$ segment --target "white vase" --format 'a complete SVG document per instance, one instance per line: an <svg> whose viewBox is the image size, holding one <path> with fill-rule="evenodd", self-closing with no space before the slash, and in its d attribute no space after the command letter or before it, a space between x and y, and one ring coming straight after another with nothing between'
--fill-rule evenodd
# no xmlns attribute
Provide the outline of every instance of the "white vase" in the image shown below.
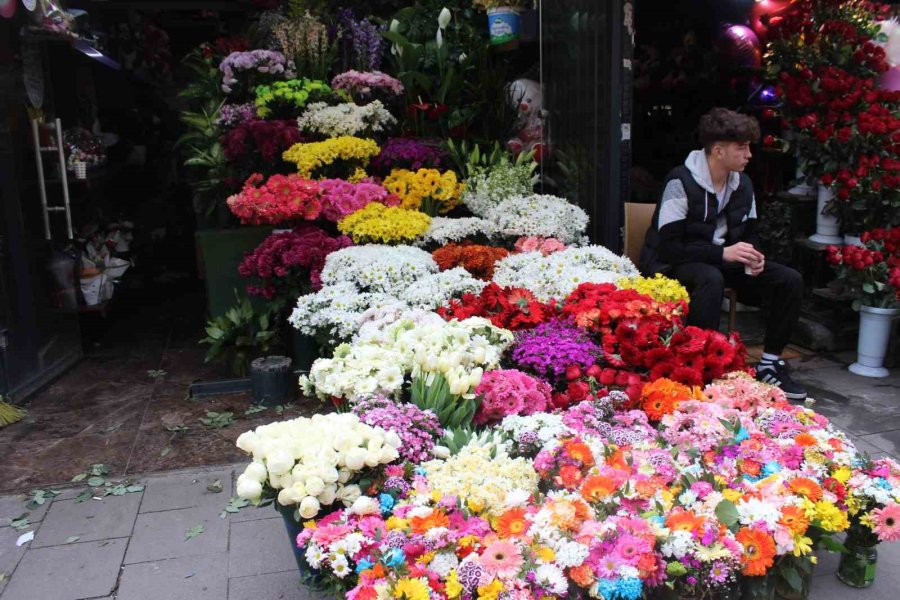
<svg viewBox="0 0 900 600"><path fill-rule="evenodd" d="M860 326L858 342L857 361L850 366L849 370L858 375L869 377L887 377L890 373L883 365L892 329L892 322L900 313L900 308L879 308L862 305L860 309Z"/></svg>
<svg viewBox="0 0 900 600"><path fill-rule="evenodd" d="M795 178L798 182L796 185L788 189L788 193L795 196L808 197L816 196L816 187L806 183L806 176L798 166L795 171ZM796 152L795 155L799 158L799 152Z"/></svg>
<svg viewBox="0 0 900 600"><path fill-rule="evenodd" d="M816 232L814 235L810 236L809 240L816 243L829 245L839 245L843 243L843 239L840 234L840 229L838 220L835 216L824 213L827 204L834 199L834 189L819 182L818 184L817 205Z"/></svg>
<svg viewBox="0 0 900 600"><path fill-rule="evenodd" d="M843 245L850 245L859 247L863 247L864 245L862 242L860 237L848 234L843 234Z"/></svg>

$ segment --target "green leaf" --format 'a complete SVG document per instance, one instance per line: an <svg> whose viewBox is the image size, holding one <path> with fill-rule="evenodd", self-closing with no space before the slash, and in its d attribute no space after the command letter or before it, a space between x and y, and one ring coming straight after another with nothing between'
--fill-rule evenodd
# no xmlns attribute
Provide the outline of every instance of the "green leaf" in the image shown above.
<svg viewBox="0 0 900 600"><path fill-rule="evenodd" d="M840 542L830 537L826 536L820 540L820 545L830 552L848 553L848 549Z"/></svg>
<svg viewBox="0 0 900 600"><path fill-rule="evenodd" d="M65 543L68 544L76 542L80 540L80 536L71 536L66 539Z"/></svg>
<svg viewBox="0 0 900 600"><path fill-rule="evenodd" d="M217 479L211 484L207 486L207 490L213 493L218 493L222 492L223 488L221 481Z"/></svg>
<svg viewBox="0 0 900 600"><path fill-rule="evenodd" d="M244 415L247 416L261 412L265 411L267 407L260 405L255 406L251 406L245 410Z"/></svg>
<svg viewBox="0 0 900 600"><path fill-rule="evenodd" d="M738 524L740 516L734 503L726 499L721 501L715 508L715 513L718 519L725 525L730 528Z"/></svg>
<svg viewBox="0 0 900 600"><path fill-rule="evenodd" d="M783 579L790 585L793 590L801 590L803 585L802 580L798 572L794 567L786 566L781 569L780 573Z"/></svg>
<svg viewBox="0 0 900 600"><path fill-rule="evenodd" d="M28 518L28 513L26 513L15 519L10 522L10 526L17 530L21 530L25 529L30 526L30 522Z"/></svg>
<svg viewBox="0 0 900 600"><path fill-rule="evenodd" d="M870 294L874 294L876 290L875 287L872 282L864 282L862 286L863 291L866 293Z"/></svg>
<svg viewBox="0 0 900 600"><path fill-rule="evenodd" d="M145 485L136 484L134 485L130 485L126 487L126 492L130 493L134 493L141 492L145 489Z"/></svg>
<svg viewBox="0 0 900 600"><path fill-rule="evenodd" d="M105 485L106 481L103 477L99 477L95 476L88 479L87 484L92 487L99 487Z"/></svg>
<svg viewBox="0 0 900 600"><path fill-rule="evenodd" d="M79 482L83 480L87 477L87 473L80 473L72 478L71 481L74 482Z"/></svg>
<svg viewBox="0 0 900 600"><path fill-rule="evenodd" d="M75 503L80 503L91 499L93 495L92 490L88 488L82 491L75 499Z"/></svg>
<svg viewBox="0 0 900 600"><path fill-rule="evenodd" d="M206 530L203 524L200 524L186 530L185 535L185 541L189 540L201 534Z"/></svg>

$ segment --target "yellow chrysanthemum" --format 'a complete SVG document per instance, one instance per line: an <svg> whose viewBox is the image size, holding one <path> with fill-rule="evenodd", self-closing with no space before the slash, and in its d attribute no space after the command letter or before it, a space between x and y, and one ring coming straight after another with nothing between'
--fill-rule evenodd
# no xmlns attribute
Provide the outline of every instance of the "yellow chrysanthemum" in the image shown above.
<svg viewBox="0 0 900 600"><path fill-rule="evenodd" d="M449 600L453 600L460 597L464 589L458 580L456 569L452 569L449 573L446 579L445 586L445 592Z"/></svg>
<svg viewBox="0 0 900 600"><path fill-rule="evenodd" d="M500 581L496 579L486 586L480 586L477 588L479 600L496 600L504 589L503 585Z"/></svg>
<svg viewBox="0 0 900 600"><path fill-rule="evenodd" d="M809 554L812 550L812 539L805 536L798 536L794 535L794 546L793 555L797 557Z"/></svg>
<svg viewBox="0 0 900 600"><path fill-rule="evenodd" d="M427 584L424 580L420 579L403 578L398 581L393 591L393 597L397 599L408 600L428 600L429 596L429 588Z"/></svg>
<svg viewBox="0 0 900 600"><path fill-rule="evenodd" d="M824 501L820 501L816 503L816 517L820 523L822 528L829 532L838 532L846 530L850 524L846 513L830 502Z"/></svg>
<svg viewBox="0 0 900 600"><path fill-rule="evenodd" d="M832 477L838 481L842 484L846 484L846 483L850 478L852 474L852 470L846 466L841 466L833 472Z"/></svg>
<svg viewBox="0 0 900 600"><path fill-rule="evenodd" d="M729 488L722 491L722 494L724 498L732 502L736 502L743 495L740 491L733 489Z"/></svg>
<svg viewBox="0 0 900 600"><path fill-rule="evenodd" d="M455 172L449 170L442 173L435 169L420 169L414 172L404 169L395 169L384 179L383 186L401 199L400 207L409 209L418 210L422 209L424 204L438 204L437 212L444 213L448 212L458 205L464 186L458 180Z"/></svg>
<svg viewBox="0 0 900 600"><path fill-rule="evenodd" d="M408 527L408 521L395 516L391 516L386 520L385 524L388 530L402 530Z"/></svg>
<svg viewBox="0 0 900 600"><path fill-rule="evenodd" d="M320 142L295 144L281 155L285 161L295 163L299 174L305 178L314 178L315 172L321 168L332 164L339 160L351 163L352 169L350 177L357 178L365 173L361 167L367 165L370 159L381 151L375 140L358 138L351 136L340 136Z"/></svg>
<svg viewBox="0 0 900 600"><path fill-rule="evenodd" d="M668 278L661 274L657 274L653 277L632 277L620 279L616 284L620 289L633 289L642 294L648 295L658 302L663 303L671 302L675 303L683 301L688 302L689 298L689 294L684 286L676 280Z"/></svg>
<svg viewBox="0 0 900 600"><path fill-rule="evenodd" d="M355 243L408 243L423 235L429 228L431 220L429 216L421 212L395 207L387 207L380 203L374 202L342 219L338 224L339 231L350 236Z"/></svg>
<svg viewBox="0 0 900 600"><path fill-rule="evenodd" d="M550 548L546 546L540 546L534 551L538 559L546 563L551 563L556 560L555 552Z"/></svg>

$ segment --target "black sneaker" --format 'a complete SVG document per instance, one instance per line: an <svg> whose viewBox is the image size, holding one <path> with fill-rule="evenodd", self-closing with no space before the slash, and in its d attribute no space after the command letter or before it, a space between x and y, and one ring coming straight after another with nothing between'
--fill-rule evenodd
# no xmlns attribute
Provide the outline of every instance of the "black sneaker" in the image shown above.
<svg viewBox="0 0 900 600"><path fill-rule="evenodd" d="M785 394L789 400L801 401L807 399L807 393L803 386L792 380L789 374L787 365L784 360L778 360L771 364L763 365L757 365L757 370L756 379L761 382L779 387Z"/></svg>

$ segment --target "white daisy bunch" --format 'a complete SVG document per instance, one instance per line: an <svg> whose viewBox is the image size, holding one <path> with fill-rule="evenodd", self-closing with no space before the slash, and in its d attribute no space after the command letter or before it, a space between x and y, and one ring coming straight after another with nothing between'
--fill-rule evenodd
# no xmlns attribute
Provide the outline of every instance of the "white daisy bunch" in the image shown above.
<svg viewBox="0 0 900 600"><path fill-rule="evenodd" d="M502 286L523 287L530 290L542 301L548 301L552 298L561 300L570 294L580 283L614 283L622 277L639 275L638 270L627 257L619 256L601 246L588 246L584 247L571 247L544 257L540 252L530 252L511 255L499 261L495 265L493 281Z"/></svg>
<svg viewBox="0 0 900 600"><path fill-rule="evenodd" d="M529 196L520 196L504 199L490 209L484 217L496 223L498 233L512 237L531 236L556 238L566 245L582 241L588 224L588 216L584 210L562 198L550 195L533 194Z"/></svg>
<svg viewBox="0 0 900 600"><path fill-rule="evenodd" d="M343 282L352 283L359 291L378 292L384 293L397 297L409 286L429 274L438 272L438 266L427 251L409 246L393 246L370 244L344 248L328 255L320 277L324 286L330 286Z"/></svg>
<svg viewBox="0 0 900 600"><path fill-rule="evenodd" d="M386 131L390 127L396 124L396 120L384 107L380 101L376 100L363 106L359 106L353 103L344 103L333 106L323 102L317 102L309 105L297 121L299 129L304 132L329 137L356 136L368 136Z"/></svg>
<svg viewBox="0 0 900 600"><path fill-rule="evenodd" d="M283 506L297 506L301 517L307 519L314 518L323 507L340 500L347 508L351 506L363 495L356 478L359 472L398 460L401 440L396 433L360 422L357 415L350 413L331 413L272 423L241 434L236 443L239 448L252 455L253 461L237 479L237 495L258 505L263 496L271 497L277 494L277 502Z"/></svg>
<svg viewBox="0 0 900 600"><path fill-rule="evenodd" d="M315 395L322 400L327 400L333 397L346 399L352 403L363 397L379 394L388 397L395 397L402 389L405 373L404 355L396 350L373 343L345 344L338 345L332 357L317 359L312 365L308 374L300 377L299 382L304 395L309 396Z"/></svg>
<svg viewBox="0 0 900 600"><path fill-rule="evenodd" d="M316 292L300 296L294 309L288 319L291 325L305 335L312 336L327 336L332 343L350 340L358 331L363 321L363 316L368 310L376 309L396 303L397 299L386 293L360 292L352 282L344 281L332 285L326 286Z"/></svg>
<svg viewBox="0 0 900 600"><path fill-rule="evenodd" d="M467 293L479 294L488 283L475 278L461 266L438 273L429 275L412 284L400 295L400 299L413 308L434 310L446 304L450 299L459 298Z"/></svg>
<svg viewBox="0 0 900 600"><path fill-rule="evenodd" d="M453 242L457 242L481 235L490 238L496 234L496 225L491 221L476 217L451 218L438 216L432 218L429 228L421 238L415 241L417 245L435 244L441 246Z"/></svg>
<svg viewBox="0 0 900 600"><path fill-rule="evenodd" d="M462 199L473 214L484 217L494 208L503 201L509 198L527 196L532 193L534 185L539 178L534 173L535 166L531 160L518 165L507 162L503 162L487 169L480 169L466 180L466 186Z"/></svg>

